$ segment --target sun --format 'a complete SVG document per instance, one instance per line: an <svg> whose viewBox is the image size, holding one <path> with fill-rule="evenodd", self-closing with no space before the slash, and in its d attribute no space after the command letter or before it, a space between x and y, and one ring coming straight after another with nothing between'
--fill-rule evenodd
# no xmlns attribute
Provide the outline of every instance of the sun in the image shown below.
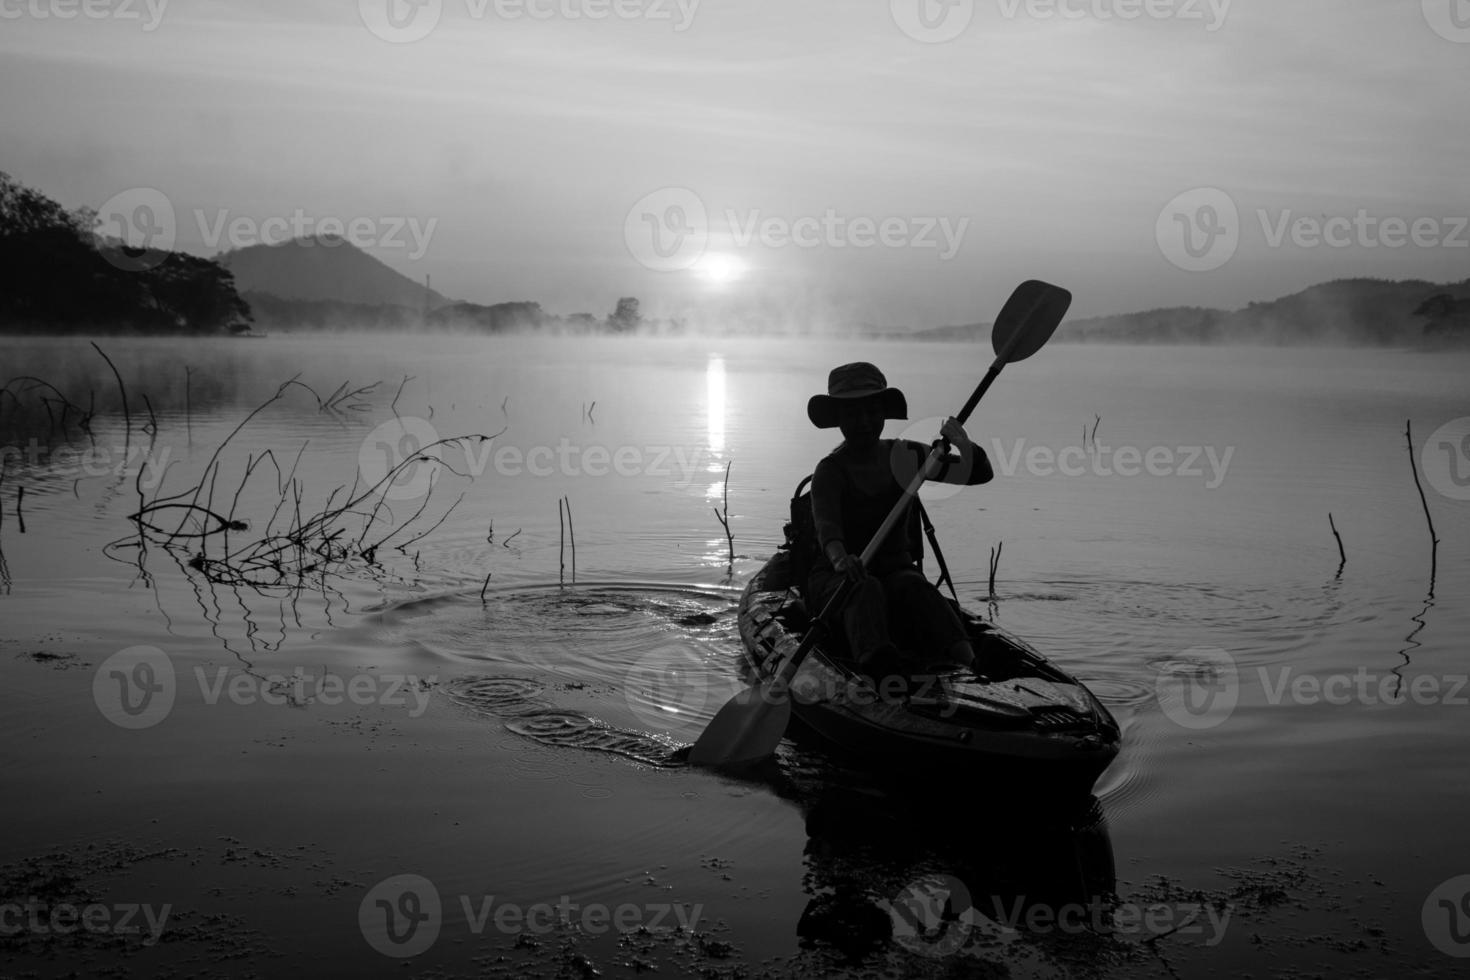
<svg viewBox="0 0 1470 980"><path fill-rule="evenodd" d="M743 277L748 270L746 263L734 254L716 252L705 255L694 265L693 270L704 282L713 285L726 285Z"/></svg>

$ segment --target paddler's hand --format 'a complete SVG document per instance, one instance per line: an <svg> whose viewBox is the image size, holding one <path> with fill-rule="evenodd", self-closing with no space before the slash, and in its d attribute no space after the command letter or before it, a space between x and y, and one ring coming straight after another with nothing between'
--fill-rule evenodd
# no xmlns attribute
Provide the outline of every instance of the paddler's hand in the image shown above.
<svg viewBox="0 0 1470 980"><path fill-rule="evenodd" d="M972 444L962 424L955 417L949 417L940 428L941 435L945 440L963 453L970 449Z"/></svg>
<svg viewBox="0 0 1470 980"><path fill-rule="evenodd" d="M867 573L859 556L849 554L842 555L834 564L834 568L837 573L843 576L855 585L859 584L867 578Z"/></svg>

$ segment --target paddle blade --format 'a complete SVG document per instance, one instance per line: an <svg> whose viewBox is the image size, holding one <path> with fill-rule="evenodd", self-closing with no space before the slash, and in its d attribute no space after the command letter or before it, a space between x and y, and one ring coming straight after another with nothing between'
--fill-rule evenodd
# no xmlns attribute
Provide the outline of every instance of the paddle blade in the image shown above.
<svg viewBox="0 0 1470 980"><path fill-rule="evenodd" d="M1037 280L1029 280L1017 287L995 321L992 333L993 348L998 358L1007 363L1019 362L1035 354L1050 338L1066 314L1072 300L1072 294L1066 289Z"/></svg>
<svg viewBox="0 0 1470 980"><path fill-rule="evenodd" d="M690 751L689 762L694 765L716 767L737 766L756 762L771 755L779 744L790 720L790 697L772 695L766 681L743 690L725 704L706 728Z"/></svg>

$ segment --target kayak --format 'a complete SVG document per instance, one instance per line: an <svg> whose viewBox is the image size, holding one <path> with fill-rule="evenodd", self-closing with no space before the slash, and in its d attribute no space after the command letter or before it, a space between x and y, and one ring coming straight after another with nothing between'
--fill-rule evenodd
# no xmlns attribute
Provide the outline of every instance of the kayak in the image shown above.
<svg viewBox="0 0 1470 980"><path fill-rule="evenodd" d="M1084 799L1120 750L1121 732L1111 713L1080 681L1063 671L1022 640L953 603L978 655L975 670L946 669L916 676L905 690L874 686L854 670L853 661L839 654L834 641L818 642L805 659L790 684L793 719L828 750L895 773L983 779L1011 794L1056 801ZM801 642L812 618L791 582L787 551L781 550L749 581L738 606L739 631L750 660L748 667L758 678L770 678Z"/></svg>

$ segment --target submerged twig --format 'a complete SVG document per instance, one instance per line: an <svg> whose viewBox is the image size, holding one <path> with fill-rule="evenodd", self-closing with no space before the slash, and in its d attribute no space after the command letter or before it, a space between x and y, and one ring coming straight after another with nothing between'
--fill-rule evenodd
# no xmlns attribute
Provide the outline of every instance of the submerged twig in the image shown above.
<svg viewBox="0 0 1470 980"><path fill-rule="evenodd" d="M566 522L571 554L572 580L574 585L576 582L576 557L575 534L571 507L569 497L564 497L566 516Z"/></svg>
<svg viewBox="0 0 1470 980"><path fill-rule="evenodd" d="M111 360L95 342L91 342L91 346L95 349L108 365L114 375L121 394L125 423L125 447L128 443L131 425L130 413L125 385L119 372Z"/></svg>
<svg viewBox="0 0 1470 980"><path fill-rule="evenodd" d="M997 598L996 589L996 580L999 563L1003 549L1003 542L999 542L997 546L991 548L989 567L989 598L992 602Z"/></svg>

